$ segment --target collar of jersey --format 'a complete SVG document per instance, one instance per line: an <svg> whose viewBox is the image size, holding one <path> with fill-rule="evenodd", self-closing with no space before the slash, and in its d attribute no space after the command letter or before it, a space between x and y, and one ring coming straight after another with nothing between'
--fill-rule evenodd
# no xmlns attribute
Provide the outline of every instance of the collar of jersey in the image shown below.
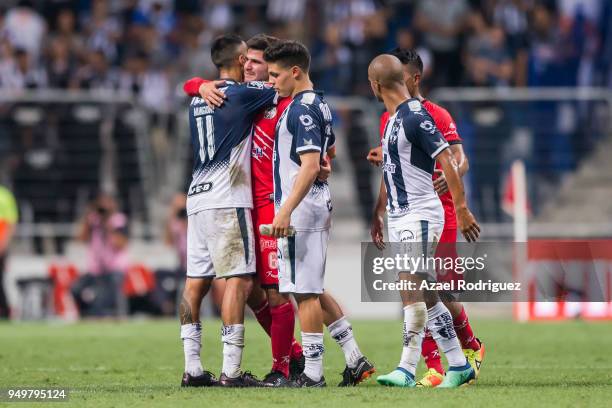
<svg viewBox="0 0 612 408"><path fill-rule="evenodd" d="M311 92L315 93L320 96L323 96L323 91L317 90L305 90L296 94L293 99L295 100L296 99L300 96L306 93L310 93Z"/></svg>

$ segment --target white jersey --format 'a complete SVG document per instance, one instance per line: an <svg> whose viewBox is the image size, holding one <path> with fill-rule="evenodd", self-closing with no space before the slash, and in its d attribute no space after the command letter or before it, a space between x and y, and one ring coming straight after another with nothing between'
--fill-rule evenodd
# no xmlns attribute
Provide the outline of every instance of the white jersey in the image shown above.
<svg viewBox="0 0 612 408"><path fill-rule="evenodd" d="M211 108L199 97L193 98L190 107L190 122L194 161L192 180L187 197L187 211L189 215L208 209L219 208L253 208L251 181L251 137L254 118L260 110L276 103L277 95L274 90L262 82L237 83L226 79L227 86L223 89L228 98L220 108Z"/></svg>
<svg viewBox="0 0 612 408"><path fill-rule="evenodd" d="M335 137L331 126L332 118L330 109L320 93L309 90L297 94L290 105L286 109L278 122L275 134L274 167L274 196L275 206L277 210L282 206L292 191L301 163L299 155L308 152L320 152L319 157L323 158L329 148L335 144ZM316 180L308 193L293 212L291 218L291 225L299 231L319 231L329 229L331 225L331 216L332 206L328 182Z"/></svg>
<svg viewBox="0 0 612 408"><path fill-rule="evenodd" d="M433 187L432 178L436 156L449 146L446 141L436 127L431 116L418 99L410 99L400 104L395 114L390 117L384 132L382 143L384 180L387 192L387 209L389 217L405 217L416 220L425 220L444 223L444 213L442 205Z"/></svg>

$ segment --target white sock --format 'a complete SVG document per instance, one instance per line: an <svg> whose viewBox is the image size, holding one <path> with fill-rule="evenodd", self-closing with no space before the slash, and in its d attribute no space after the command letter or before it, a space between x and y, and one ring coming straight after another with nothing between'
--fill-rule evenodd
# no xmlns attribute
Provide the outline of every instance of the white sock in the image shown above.
<svg viewBox="0 0 612 408"><path fill-rule="evenodd" d="M181 325L180 334L183 343L185 362L185 372L193 376L200 376L203 372L203 368L201 362L200 355L202 331L201 323L193 323L191 324L187 324Z"/></svg>
<svg viewBox="0 0 612 408"><path fill-rule="evenodd" d="M302 332L301 334L303 353L305 360L305 365L304 374L314 381L319 381L323 375L323 356L324 352L323 337L323 333L308 333Z"/></svg>
<svg viewBox="0 0 612 408"><path fill-rule="evenodd" d="M354 337L352 327L348 320L343 316L328 326L328 329L331 336L340 346L343 350L347 366L350 368L355 368L359 359L363 356Z"/></svg>
<svg viewBox="0 0 612 408"><path fill-rule="evenodd" d="M463 352L461 346L454 329L452 316L446 307L442 302L438 302L428 310L428 314L427 327L439 348L444 352L448 361L450 367L462 367L466 365L467 361Z"/></svg>
<svg viewBox="0 0 612 408"><path fill-rule="evenodd" d="M421 346L427 319L427 309L424 302L418 302L404 307L403 349L400 361L398 366L408 371L414 377L419 360L421 356Z"/></svg>
<svg viewBox="0 0 612 408"><path fill-rule="evenodd" d="M223 360L222 371L227 377L234 378L238 377L240 374L242 353L244 345L244 324L235 324L231 325L223 326L222 331L223 353Z"/></svg>

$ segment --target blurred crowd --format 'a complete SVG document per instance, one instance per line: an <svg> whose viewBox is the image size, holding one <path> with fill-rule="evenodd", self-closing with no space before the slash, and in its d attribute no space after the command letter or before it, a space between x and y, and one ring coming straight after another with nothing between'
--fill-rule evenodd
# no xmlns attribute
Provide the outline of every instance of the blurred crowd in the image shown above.
<svg viewBox="0 0 612 408"><path fill-rule="evenodd" d="M112 89L133 94L154 111L164 112L171 108L176 84L193 75L215 76L209 53L211 40L220 33L235 31L246 37L262 32L306 42L313 54L312 72L318 87L334 94L370 96L365 72L372 56L397 45L418 49L425 62L427 86L587 86L612 85L612 3L603 0L249 0L5 0L0 3L0 89L13 91L27 88Z"/></svg>

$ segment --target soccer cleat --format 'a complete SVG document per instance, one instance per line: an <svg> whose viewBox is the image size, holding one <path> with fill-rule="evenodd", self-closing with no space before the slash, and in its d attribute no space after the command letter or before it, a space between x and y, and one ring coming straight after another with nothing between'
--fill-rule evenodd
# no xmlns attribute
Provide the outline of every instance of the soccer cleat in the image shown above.
<svg viewBox="0 0 612 408"><path fill-rule="evenodd" d="M346 366L342 374L344 379L338 384L339 387L354 386L369 378L372 374L376 372L375 368L364 355L358 361L355 368L350 368Z"/></svg>
<svg viewBox="0 0 612 408"><path fill-rule="evenodd" d="M204 371L201 375L197 376L193 376L188 373L184 372L181 382L181 387L207 387L214 386L218 385L218 381L212 373L208 371Z"/></svg>
<svg viewBox="0 0 612 408"><path fill-rule="evenodd" d="M435 388L454 388L468 385L473 383L475 379L475 372L469 363L466 363L466 366L459 369L449 369L446 374L442 383Z"/></svg>
<svg viewBox="0 0 612 408"><path fill-rule="evenodd" d="M309 378L306 374L302 373L294 382L292 386L298 388L315 388L326 387L325 377L324 379L323 375L319 381L315 381Z"/></svg>
<svg viewBox="0 0 612 408"><path fill-rule="evenodd" d="M478 339L477 340L480 346L479 350L465 349L463 351L466 358L474 370L475 372L475 378L478 379L481 365L485 355L485 348L483 343Z"/></svg>
<svg viewBox="0 0 612 408"><path fill-rule="evenodd" d="M262 382L264 387L293 387L293 382L286 378L284 374L278 371L272 371L267 374L264 378Z"/></svg>
<svg viewBox="0 0 612 408"><path fill-rule="evenodd" d="M426 388L432 388L437 386L441 384L444 378L444 375L439 373L436 369L430 368L425 375L421 380L417 382L416 386Z"/></svg>
<svg viewBox="0 0 612 408"><path fill-rule="evenodd" d="M412 375L406 370L398 366L395 370L388 374L379 376L375 379L379 384L387 386L404 387L412 388L416 386L416 383Z"/></svg>
<svg viewBox="0 0 612 408"><path fill-rule="evenodd" d="M294 381L298 379L301 374L303 373L305 366L305 358L302 354L299 359L291 359L289 365L289 378Z"/></svg>
<svg viewBox="0 0 612 408"><path fill-rule="evenodd" d="M254 375L252 375L249 371L242 373L237 377L231 378L222 373L220 377L218 382L219 386L226 387L263 387L264 385L262 381L257 379Z"/></svg>

